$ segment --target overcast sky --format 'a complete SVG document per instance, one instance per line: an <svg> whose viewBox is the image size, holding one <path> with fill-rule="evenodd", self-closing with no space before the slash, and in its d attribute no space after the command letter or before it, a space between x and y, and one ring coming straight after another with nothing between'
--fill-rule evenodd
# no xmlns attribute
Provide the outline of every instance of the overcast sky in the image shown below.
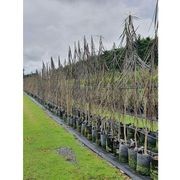
<svg viewBox="0 0 180 180"><path fill-rule="evenodd" d="M82 45L83 37L85 34L89 42L91 34L93 36L97 47L98 37L100 35L104 36L103 43L106 49L111 48L114 41L117 45L121 41L118 39L122 31L122 25L123 21L127 16L130 13L140 18L134 25L139 26L138 33L144 36L151 36L153 32L152 28L149 30L154 12L156 0L24 0L24 65L25 73L33 72L37 69L41 69L42 61L49 62L51 55L57 65L57 56L59 55L62 61L63 62L67 55L69 45L73 47L74 41L80 40Z"/></svg>

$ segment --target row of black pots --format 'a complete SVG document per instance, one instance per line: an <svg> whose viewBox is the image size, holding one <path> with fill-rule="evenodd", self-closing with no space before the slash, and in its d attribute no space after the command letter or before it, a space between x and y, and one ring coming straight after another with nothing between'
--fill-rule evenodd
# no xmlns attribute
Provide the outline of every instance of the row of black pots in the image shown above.
<svg viewBox="0 0 180 180"><path fill-rule="evenodd" d="M68 121L68 125L73 126L77 126L78 126L78 131L84 131L79 129L81 128L80 126L82 122L78 125L75 124L73 125L73 116L69 117L67 115L65 111L66 110L60 109L54 105L50 103L46 103L46 107L52 112L55 113L66 121ZM150 131L148 138L148 149L152 150L156 150L157 143L156 138L156 134L151 132ZM132 126L130 125L126 127L126 132L127 138L128 140L133 139L134 139L135 128ZM137 134L138 144L140 145L144 145L145 134L142 129L141 131L138 131ZM95 142L95 137L89 133L88 134L90 140L92 138ZM103 144L103 139L104 137L102 135L101 139L101 143L104 148L105 144L104 142ZM121 125L121 132L124 132L124 128L122 124ZM121 139L124 139L124 133L121 133ZM87 137L87 133L86 131L82 133ZM82 121L84 121L84 118L82 118ZM78 119L78 116L77 117ZM78 124L78 121L77 122Z"/></svg>
<svg viewBox="0 0 180 180"><path fill-rule="evenodd" d="M59 109L56 105L52 103L48 103L44 102L41 98L36 95L34 95L30 93L27 93L31 96L36 99L36 100L42 104L44 103L47 109L54 113L55 113L62 118L64 118L63 113L64 115L65 111L61 109ZM154 133L150 132L148 138L148 147L151 148L155 148L157 143L156 140L157 139L156 136L157 136L156 133ZM126 127L126 131L127 139L132 139L130 138L134 139L134 135L135 129L133 126L130 125ZM142 145L144 144L145 135L144 130L140 130L142 131L138 131L137 135L138 137L137 139L139 140L139 144ZM80 116L80 110L76 109L72 110L78 115L79 118ZM84 112L81 112L81 115L83 115L83 120L85 119L86 115ZM124 132L123 125L121 125L121 132ZM124 135L125 134L121 133L121 138L124 139ZM66 116L65 118L67 118Z"/></svg>
<svg viewBox="0 0 180 180"><path fill-rule="evenodd" d="M158 159L154 159L153 157L148 154L144 154L139 152L137 152L137 150L130 148L126 145L124 144L120 144L119 149L119 158L120 162L124 163L128 163L129 166L140 174L146 176L150 176L153 178L151 179L156 179L158 175Z"/></svg>
<svg viewBox="0 0 180 180"><path fill-rule="evenodd" d="M123 163L128 163L131 168L135 170L140 174L147 176L151 175L152 170L154 172L155 172L154 164L158 162L159 161L152 161L152 157L148 154L142 154L130 148L127 145L121 144L119 146L119 161ZM100 132L98 133L96 129L93 128L92 131L92 141L97 143L99 145L107 150L108 152L115 153L118 146L118 142L115 146L111 137L106 134L104 134ZM83 123L81 129L82 130L81 133L87 137L87 136L84 132L87 126L85 123ZM100 136L97 135L99 134ZM156 167L157 169L157 166Z"/></svg>
<svg viewBox="0 0 180 180"><path fill-rule="evenodd" d="M149 133L148 134L147 141L148 145L148 149L151 150L155 150L155 149L157 146L157 133L151 132ZM136 137L138 140L138 142L139 146L143 146L144 145L145 137L145 132L142 128L141 130L138 130L137 133ZM127 137L128 141L130 139L134 139L135 129L134 127L130 125L131 126L127 126Z"/></svg>
<svg viewBox="0 0 180 180"><path fill-rule="evenodd" d="M156 172L157 174L157 165L155 168L155 164L159 161L157 160L153 160L153 158L148 154L143 154L138 152L133 149L128 147L127 145L121 144L119 146L119 161L123 163L128 163L131 168L135 170L140 174L147 176L151 175L151 174ZM116 150L118 146L118 143L116 144L113 143L113 139L109 136L100 132L98 132L93 126L92 131L88 131L90 130L87 128L91 128L86 124L88 123L82 123L81 126L81 134L94 142L95 142L102 147L106 149L106 151L113 153L116 153ZM73 127L72 123L69 125ZM90 135L91 138L88 138Z"/></svg>
<svg viewBox="0 0 180 180"><path fill-rule="evenodd" d="M67 117L66 111L61 108L57 107L55 104L51 103L47 103L41 99L41 98L36 95L29 93L29 95L36 99L39 103L44 104L45 107L53 113L57 114L59 116L67 121L69 121ZM148 149L155 151L157 151L157 142L156 138L157 134L150 132L148 136L148 141L147 139L148 145ZM135 128L132 126L130 125L126 127L126 132L127 138L128 140L133 139L134 139ZM137 132L137 137L139 146L140 146L144 145L145 134L143 128L142 130ZM76 109L73 110L77 115L80 115L80 110ZM124 132L124 128L122 124L121 127L121 132ZM124 139L124 133L121 133L121 139ZM86 115L85 114L84 112L81 112L81 114L84 114L84 118L81 119L84 120ZM69 126L72 123L70 119ZM78 117L80 116L76 116Z"/></svg>
<svg viewBox="0 0 180 180"><path fill-rule="evenodd" d="M106 149L106 151L113 153L119 157L119 161L123 163L128 163L131 168L135 170L139 173L143 175L149 176L150 174L154 180L157 176L158 164L158 160L151 157L150 155L146 154L142 154L138 152L124 144L119 144L119 142L114 140L109 134L106 134L98 129L98 130L94 127L88 125L86 121L84 121L83 117L81 120L77 115L76 117L72 116L67 116L67 113L61 108L59 109L58 107L51 105L53 104L43 102L42 100L36 97L37 100L42 104L49 110L62 118L67 124L75 129L90 140L97 143L100 146ZM130 139L134 137L134 128L130 126L127 126L127 139ZM153 147L156 145L156 141L154 137L152 136L155 134L151 134L151 136L148 136L148 145ZM138 133L140 143L144 143L144 133ZM121 126L121 132L123 132L123 126ZM118 148L118 153L117 151Z"/></svg>

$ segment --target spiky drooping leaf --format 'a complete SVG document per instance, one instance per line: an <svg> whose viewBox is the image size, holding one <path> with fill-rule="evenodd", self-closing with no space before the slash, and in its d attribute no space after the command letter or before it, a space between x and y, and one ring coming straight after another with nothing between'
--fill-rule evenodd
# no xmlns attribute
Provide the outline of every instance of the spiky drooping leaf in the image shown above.
<svg viewBox="0 0 180 180"><path fill-rule="evenodd" d="M70 65L72 62L72 58L71 47L69 45L68 58L68 64Z"/></svg>
<svg viewBox="0 0 180 180"><path fill-rule="evenodd" d="M51 58L51 69L54 70L55 68L54 62L52 56Z"/></svg>

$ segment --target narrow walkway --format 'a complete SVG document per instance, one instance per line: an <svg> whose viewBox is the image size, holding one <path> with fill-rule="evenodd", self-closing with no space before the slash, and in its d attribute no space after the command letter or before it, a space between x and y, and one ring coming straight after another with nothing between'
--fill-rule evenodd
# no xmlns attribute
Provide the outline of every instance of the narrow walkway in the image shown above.
<svg viewBox="0 0 180 180"><path fill-rule="evenodd" d="M150 177L146 177L138 174L133 170L126 164L124 163L120 163L117 159L117 158L112 155L113 154L107 152L96 144L88 140L78 132L74 129L65 124L64 121L52 113L44 107L34 99L28 95L32 100L34 102L42 108L52 119L62 126L69 132L75 136L78 140L90 149L104 159L117 168L122 172L134 180L148 180L152 179Z"/></svg>

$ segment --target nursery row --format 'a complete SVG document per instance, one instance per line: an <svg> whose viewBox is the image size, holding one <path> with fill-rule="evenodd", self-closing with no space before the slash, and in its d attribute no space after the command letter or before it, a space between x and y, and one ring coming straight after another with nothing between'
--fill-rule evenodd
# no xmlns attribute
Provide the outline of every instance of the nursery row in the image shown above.
<svg viewBox="0 0 180 180"><path fill-rule="evenodd" d="M124 163L128 163L131 168L141 174L147 176L151 176L152 179L157 179L158 165L158 157L157 146L158 144L157 133L150 132L147 139L148 143L148 153L146 154L143 153L143 146L145 139L145 133L142 129L138 129L135 135L135 128L131 125L127 125L126 129L124 129L124 124L109 120L105 121L99 116L99 117L90 116L91 119L88 122L85 113L80 113L80 111L74 108L73 115L68 115L66 111L60 107L59 107L54 104L44 102L41 98L37 97L37 96L27 92L27 93L34 98L46 108L50 111L55 114L59 117L64 120L65 123L75 129L89 140L104 148L107 152L111 153L118 158L120 162ZM127 143L124 142L124 133L126 133ZM137 139L137 146L135 146L134 135ZM118 138L118 131L120 131L120 135Z"/></svg>
<svg viewBox="0 0 180 180"><path fill-rule="evenodd" d="M158 140L157 129L158 115L158 68L154 61L157 59L158 38L156 28L154 37L147 49L146 56L142 60L138 54L138 48L136 43L137 37L133 21L134 17L130 15L125 19L124 25L124 29L121 35L121 41L123 51L117 56L116 52L117 48L114 42L111 55L103 59L104 49L102 38L100 35L98 52L95 50L95 46L92 36L90 46L84 36L83 49L80 45L80 41L77 48L74 44L74 52L73 56L69 46L68 57L68 62L63 65L58 57L58 68L56 68L52 57L50 66L43 63L42 70L38 72L24 76L24 91L29 93L48 109L62 118L70 126L75 128L90 140L95 142L102 147L118 156L121 162L128 162L130 166L140 173L146 175L150 175L150 163L154 169L154 162L157 162ZM111 69L107 62L107 58L111 65ZM154 127L154 122L156 122L156 127Z"/></svg>

